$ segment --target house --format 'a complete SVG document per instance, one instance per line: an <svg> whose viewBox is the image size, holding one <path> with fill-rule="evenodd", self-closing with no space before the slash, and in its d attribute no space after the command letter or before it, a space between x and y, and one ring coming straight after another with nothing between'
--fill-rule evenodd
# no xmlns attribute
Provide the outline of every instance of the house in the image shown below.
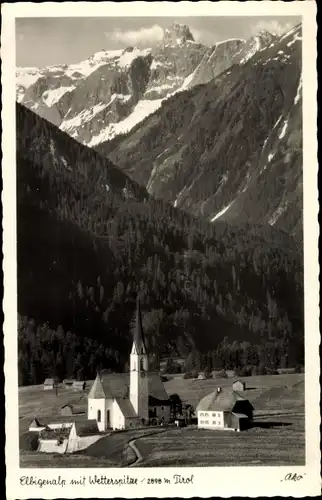
<svg viewBox="0 0 322 500"><path fill-rule="evenodd" d="M52 390L58 386L58 380L55 378L46 378L44 382L44 390Z"/></svg>
<svg viewBox="0 0 322 500"><path fill-rule="evenodd" d="M165 390L159 373L149 371L148 362L148 355L144 339L139 299L137 305L135 328L132 349L130 355L130 373L106 374L101 376L98 374L88 395L88 407L87 416L89 420L96 419L99 430L104 431L111 429L123 429L143 425L170 422L170 400Z"/></svg>
<svg viewBox="0 0 322 500"><path fill-rule="evenodd" d="M66 388L69 388L73 386L74 380L75 379L65 379L64 378L63 383Z"/></svg>
<svg viewBox="0 0 322 500"><path fill-rule="evenodd" d="M64 404L61 408L60 414L63 416L68 416L73 414L73 405L71 404Z"/></svg>
<svg viewBox="0 0 322 500"><path fill-rule="evenodd" d="M233 390L236 391L244 391L246 388L246 383L240 380L235 380L232 385Z"/></svg>
<svg viewBox="0 0 322 500"><path fill-rule="evenodd" d="M71 426L63 426L62 427L52 428L47 427L39 433L39 444L38 451L45 453L57 453L62 454L66 452L67 448L68 442Z"/></svg>
<svg viewBox="0 0 322 500"><path fill-rule="evenodd" d="M249 401L231 389L225 389L217 388L217 390L204 397L199 403L196 410L198 421L198 428L209 429L235 430L238 431L246 429L250 424L253 418L253 407Z"/></svg>
<svg viewBox="0 0 322 500"><path fill-rule="evenodd" d="M29 431L32 432L40 432L46 428L46 425L40 423L38 419L35 417L31 423L29 427Z"/></svg>
<svg viewBox="0 0 322 500"><path fill-rule="evenodd" d="M280 374L292 374L296 372L295 368L279 368L278 370L277 368L277 373Z"/></svg>
<svg viewBox="0 0 322 500"><path fill-rule="evenodd" d="M205 380L206 378L205 374L202 372L201 371L198 375L198 380Z"/></svg>
<svg viewBox="0 0 322 500"><path fill-rule="evenodd" d="M74 390L83 391L85 390L86 386L86 381L73 381L72 387Z"/></svg>

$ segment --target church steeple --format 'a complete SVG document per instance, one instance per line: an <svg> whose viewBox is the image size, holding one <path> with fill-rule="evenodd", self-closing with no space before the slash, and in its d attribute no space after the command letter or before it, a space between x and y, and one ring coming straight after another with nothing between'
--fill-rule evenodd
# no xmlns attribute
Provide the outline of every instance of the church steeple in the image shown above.
<svg viewBox="0 0 322 500"><path fill-rule="evenodd" d="M147 350L145 345L142 321L140 302L139 295L137 298L136 311L135 326L133 338L133 343L132 354L142 355L143 354L147 354Z"/></svg>
<svg viewBox="0 0 322 500"><path fill-rule="evenodd" d="M141 420L148 421L149 416L148 407L148 400L149 391L148 386L149 382L148 367L148 358L147 351L144 340L142 321L140 303L139 297L137 297L137 301L135 322L135 326L133 336L133 344L130 359L130 400L137 415Z"/></svg>

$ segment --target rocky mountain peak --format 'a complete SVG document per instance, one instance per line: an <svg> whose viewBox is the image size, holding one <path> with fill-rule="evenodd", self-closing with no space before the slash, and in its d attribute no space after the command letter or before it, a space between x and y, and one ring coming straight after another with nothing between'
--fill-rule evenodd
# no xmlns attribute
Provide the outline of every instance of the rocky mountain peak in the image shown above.
<svg viewBox="0 0 322 500"><path fill-rule="evenodd" d="M176 23L172 23L172 25L164 30L164 39L163 41L165 45L175 45L182 44L188 41L195 41L189 27L186 25Z"/></svg>

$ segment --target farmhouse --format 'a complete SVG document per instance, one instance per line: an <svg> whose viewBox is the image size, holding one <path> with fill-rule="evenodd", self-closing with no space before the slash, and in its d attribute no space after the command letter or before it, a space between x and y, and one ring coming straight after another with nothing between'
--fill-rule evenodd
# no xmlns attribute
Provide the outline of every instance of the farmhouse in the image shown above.
<svg viewBox="0 0 322 500"><path fill-rule="evenodd" d="M88 419L96 419L100 432L109 429L122 429L147 424L159 424L168 422L170 418L170 401L159 374L148 371L148 355L144 340L141 313L139 300L137 300L136 322L132 348L130 356L130 372L119 374L106 374L102 377L98 374L88 396L88 410L87 415Z"/></svg>
<svg viewBox="0 0 322 500"><path fill-rule="evenodd" d="M238 431L246 429L253 417L253 408L250 402L242 397L236 392L229 389L224 390L218 387L217 390L204 397L199 403L196 410L198 419L198 428L211 429L234 430Z"/></svg>
<svg viewBox="0 0 322 500"><path fill-rule="evenodd" d="M44 382L44 390L53 390L58 384L58 380L55 378L46 378Z"/></svg>
<svg viewBox="0 0 322 500"><path fill-rule="evenodd" d="M240 380L235 380L232 385L233 390L236 391L244 391L246 388L246 383Z"/></svg>
<svg viewBox="0 0 322 500"><path fill-rule="evenodd" d="M36 418L34 418L34 419L31 423L29 427L29 431L32 432L38 432L38 433L46 428L46 425L40 423L38 419Z"/></svg>
<svg viewBox="0 0 322 500"><path fill-rule="evenodd" d="M64 378L63 383L66 388L70 388L73 384L74 383L74 379L65 379Z"/></svg>
<svg viewBox="0 0 322 500"><path fill-rule="evenodd" d="M73 414L73 405L71 404L66 404L61 407L61 411L60 412L62 416L68 416Z"/></svg>
<svg viewBox="0 0 322 500"><path fill-rule="evenodd" d="M86 382L84 381L73 381L72 388L75 390L84 391L86 387Z"/></svg>

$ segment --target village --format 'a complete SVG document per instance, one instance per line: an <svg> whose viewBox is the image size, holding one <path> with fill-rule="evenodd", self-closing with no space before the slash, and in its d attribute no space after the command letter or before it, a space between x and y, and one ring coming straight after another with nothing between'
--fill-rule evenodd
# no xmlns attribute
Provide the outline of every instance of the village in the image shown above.
<svg viewBox="0 0 322 500"><path fill-rule="evenodd" d="M45 414L42 407L35 407L33 418L22 417L26 428L23 436L29 435L30 450L40 455L69 456L81 453L90 453L99 448L101 455L105 456L116 435L129 436L122 438L135 456L134 463L137 464L143 461L143 456L138 447L138 439L143 442L154 438L158 440L155 445L169 433L174 436L179 432L193 432L195 436L204 436L204 431L218 437L223 431L228 431L232 435L239 433L246 435L253 429L274 427L274 422L267 422L268 417L284 415L282 409L287 408L292 409L292 401L296 401L294 409L298 411L298 406L304 403L302 374L287 373L275 375L274 384L279 386L268 388L247 386L250 382L233 377L207 379L201 371L193 380L186 380L181 375L169 380L158 372L149 371L148 354L145 344L139 300L137 302L136 319L128 373L98 373L94 381L58 380L54 377L45 379L43 386L38 388L37 395L42 392L45 397L50 395L52 400L52 411ZM299 380L299 382L286 385L280 382L286 378L290 380ZM275 425L278 429L281 422L277 419ZM177 392L169 391L169 386L174 388Z"/></svg>

